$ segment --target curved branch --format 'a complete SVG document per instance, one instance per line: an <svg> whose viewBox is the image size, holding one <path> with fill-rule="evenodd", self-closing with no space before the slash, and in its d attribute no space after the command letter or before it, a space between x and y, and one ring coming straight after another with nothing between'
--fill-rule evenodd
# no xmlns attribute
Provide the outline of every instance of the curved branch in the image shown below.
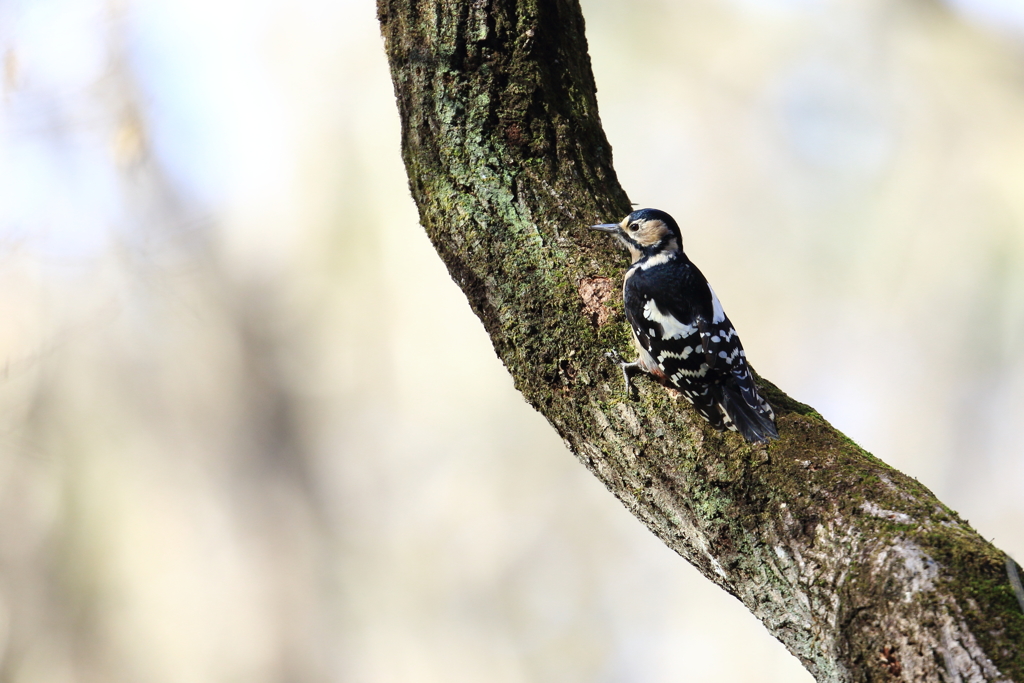
<svg viewBox="0 0 1024 683"><path fill-rule="evenodd" d="M631 209L612 167L611 151L600 124L581 11L576 0L379 0L378 9L401 115L403 156L423 226L453 277L462 288L522 394L557 429L572 452L653 532L718 585L742 601L818 680L1024 681L1024 619L1007 575L1006 558L919 483L882 463L830 426L821 416L761 379L762 393L776 409L781 438L767 446L747 445L737 434L717 433L662 387L641 382L639 399L628 400L617 370L603 354L630 348L617 285L624 267L623 256L585 225L619 219Z"/></svg>

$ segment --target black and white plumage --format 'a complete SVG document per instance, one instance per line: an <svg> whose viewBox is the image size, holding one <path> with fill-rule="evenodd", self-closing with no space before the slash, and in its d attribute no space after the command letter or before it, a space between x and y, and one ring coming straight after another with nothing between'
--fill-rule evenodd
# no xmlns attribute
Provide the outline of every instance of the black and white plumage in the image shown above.
<svg viewBox="0 0 1024 683"><path fill-rule="evenodd" d="M614 235L631 253L633 263L625 275L623 285L625 312L640 357L633 363L621 363L629 391L632 375L643 370L667 386L677 389L694 405L700 415L718 429L738 431L750 442L762 443L778 437L773 409L757 392L738 336L706 278L683 252L681 235L677 224L667 213L653 209L642 209L629 214L622 222L590 226Z"/></svg>

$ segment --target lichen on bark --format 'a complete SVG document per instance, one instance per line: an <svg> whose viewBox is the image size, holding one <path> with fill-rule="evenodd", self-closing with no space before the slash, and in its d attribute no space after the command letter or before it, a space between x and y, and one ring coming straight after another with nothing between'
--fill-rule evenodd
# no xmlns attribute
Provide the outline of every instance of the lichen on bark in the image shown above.
<svg viewBox="0 0 1024 683"><path fill-rule="evenodd" d="M619 283L624 259L602 236L589 233L584 226L625 216L631 206L614 173L610 147L601 128L580 7L574 0L378 0L378 10L402 122L402 152L422 224L454 280L460 285L525 399L548 419L582 463L663 541L745 605L821 681L1024 681L1024 619L1005 571L1005 557L919 483L882 463L830 426L819 414L759 378L763 393L777 410L780 438L767 446L745 444L738 435L716 433L665 388L641 381L637 400L627 398L617 370L604 356L611 349L628 354L628 332L617 297L607 298L603 282Z"/></svg>

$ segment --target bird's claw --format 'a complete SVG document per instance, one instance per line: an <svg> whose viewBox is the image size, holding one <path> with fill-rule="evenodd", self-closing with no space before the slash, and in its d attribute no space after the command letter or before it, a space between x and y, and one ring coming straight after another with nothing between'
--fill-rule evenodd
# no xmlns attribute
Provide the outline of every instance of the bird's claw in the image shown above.
<svg viewBox="0 0 1024 683"><path fill-rule="evenodd" d="M623 360L617 351L613 351L606 352L605 356L614 363L618 365L621 369L626 387L627 397L635 398L638 392L632 381L632 377L642 371L638 362L627 362Z"/></svg>

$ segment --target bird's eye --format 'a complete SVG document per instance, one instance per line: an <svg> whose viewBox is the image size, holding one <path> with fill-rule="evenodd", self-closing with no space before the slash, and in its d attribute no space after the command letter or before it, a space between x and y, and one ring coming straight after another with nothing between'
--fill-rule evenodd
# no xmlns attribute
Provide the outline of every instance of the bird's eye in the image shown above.
<svg viewBox="0 0 1024 683"><path fill-rule="evenodd" d="M629 227L630 230L635 232L639 227L639 223L632 223Z"/></svg>

